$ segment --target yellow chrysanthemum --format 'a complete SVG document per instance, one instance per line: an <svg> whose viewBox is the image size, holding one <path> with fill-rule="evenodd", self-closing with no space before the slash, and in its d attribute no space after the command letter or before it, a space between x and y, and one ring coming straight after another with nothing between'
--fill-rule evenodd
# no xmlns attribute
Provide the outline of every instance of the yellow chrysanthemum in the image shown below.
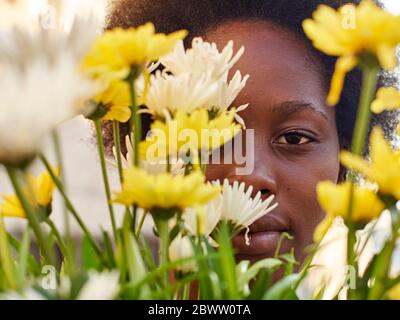
<svg viewBox="0 0 400 320"><path fill-rule="evenodd" d="M198 171L193 172L186 176L173 176L167 173L155 175L149 174L144 170L136 167L134 167L124 170L124 181L122 187L122 191L115 193L115 197L114 202L126 205L136 204L142 208L150 210L153 209L163 209L178 208L182 209L207 203L216 197L220 192L220 188L205 183L205 178L203 174Z"/></svg>
<svg viewBox="0 0 400 320"><path fill-rule="evenodd" d="M17 196L13 194L11 195L2 195L3 201L0 206L0 214L7 217L24 218L26 218L26 215Z"/></svg>
<svg viewBox="0 0 400 320"><path fill-rule="evenodd" d="M321 206L326 212L326 216L322 222L316 227L314 234L314 239L316 242L322 239L328 229L336 217L340 216L346 219L348 214L348 209L352 184L349 181L341 184L336 184L330 181L322 181L317 186L317 194L318 200ZM377 195L371 190L364 187L354 186L352 210L352 220L358 223L364 224L379 216L384 209L384 205Z"/></svg>
<svg viewBox="0 0 400 320"><path fill-rule="evenodd" d="M357 171L366 176L367 179L378 184L379 192L384 194L393 196L397 199L400 199L400 154L392 149L390 145L385 140L383 132L380 128L376 127L371 134L370 143L371 164L361 157L354 155L344 150L341 154L341 160L342 164L349 168Z"/></svg>
<svg viewBox="0 0 400 320"><path fill-rule="evenodd" d="M396 88L388 87L386 88L380 88L377 93L377 97L371 106L371 110L375 113L380 113L384 111L385 110L391 110L395 109L400 108L400 90L399 92Z"/></svg>
<svg viewBox="0 0 400 320"><path fill-rule="evenodd" d="M370 0L363 0L359 6L352 4L347 4L336 10L325 5L320 5L313 15L313 19L308 19L303 22L303 28L307 36L313 41L313 45L319 50L329 55L338 56L335 73L332 80L331 90L327 100L327 104L334 105L338 103L342 89L344 80L346 73L350 71L357 65L364 54L371 54L376 57L381 66L385 69L393 69L396 65L396 56L395 51L396 47L400 42L400 17L383 10Z"/></svg>
<svg viewBox="0 0 400 320"><path fill-rule="evenodd" d="M51 177L49 173L46 171L36 177L32 175L28 176L28 180L29 186L25 187L24 190L29 200L33 206L40 206L46 208L51 204L55 186ZM13 195L2 195L3 201L0 205L0 213L4 216L9 217L26 218L26 215L18 198L16 195L12 194ZM58 176L58 169L54 171Z"/></svg>
<svg viewBox="0 0 400 320"><path fill-rule="evenodd" d="M156 60L160 57L170 52L175 46L177 42L185 37L187 32L183 30L172 33L168 35L156 33L153 23L148 23L144 25L134 28L125 29L119 28L106 32L96 40L91 50L84 59L83 64L83 70L87 72L96 78L101 78L107 80L123 79L127 78L130 73L132 67L137 67L141 68L147 63Z"/></svg>
<svg viewBox="0 0 400 320"><path fill-rule="evenodd" d="M196 152L203 150L212 150L218 148L230 140L241 131L241 126L234 121L235 115L235 109L222 114L213 119L210 119L208 110L204 109L199 109L189 114L180 111L176 112L175 117L165 122L158 120L153 123L151 127L151 136L141 143L140 148L140 154L143 159L151 160L155 158L165 158L167 154L175 157L179 154L184 154L189 150Z"/></svg>
<svg viewBox="0 0 400 320"><path fill-rule="evenodd" d="M388 294L387 294L389 299L392 300L400 300L400 284L397 284L397 285L393 287L393 288L389 290Z"/></svg>
<svg viewBox="0 0 400 320"><path fill-rule="evenodd" d="M98 107L95 113L99 115L103 120L116 120L120 122L125 122L129 120L131 116L131 97L130 93L129 84L124 81L117 81L119 80L111 82L107 89L95 97L94 101Z"/></svg>

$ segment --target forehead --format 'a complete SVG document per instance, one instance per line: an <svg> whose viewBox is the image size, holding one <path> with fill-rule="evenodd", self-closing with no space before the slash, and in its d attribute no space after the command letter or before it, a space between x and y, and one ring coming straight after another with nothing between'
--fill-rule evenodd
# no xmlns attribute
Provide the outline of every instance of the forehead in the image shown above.
<svg viewBox="0 0 400 320"><path fill-rule="evenodd" d="M239 69L242 74L249 74L250 78L245 88L238 98L240 103L250 102L251 105L261 105L267 113L269 105L276 105L286 101L302 101L312 104L328 117L334 116L334 111L325 104L326 92L324 88L324 79L319 64L304 41L296 35L267 22L248 22L238 21L223 24L209 31L205 37L207 41L215 42L221 50L229 40L233 40L237 51L241 46L245 46L245 53L233 69Z"/></svg>

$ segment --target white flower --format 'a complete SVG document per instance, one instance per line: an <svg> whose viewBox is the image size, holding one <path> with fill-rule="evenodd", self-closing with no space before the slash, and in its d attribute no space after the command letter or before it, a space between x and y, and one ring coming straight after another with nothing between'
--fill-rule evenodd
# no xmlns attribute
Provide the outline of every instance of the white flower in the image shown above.
<svg viewBox="0 0 400 320"><path fill-rule="evenodd" d="M57 64L66 57L75 61L77 70L83 57L88 51L99 32L99 21L93 15L86 18L75 16L69 28L65 30L62 26L50 28L43 28L39 21L31 25L29 29L15 25L13 28L0 30L0 62L16 66L21 69L25 69L40 60L45 61L51 66Z"/></svg>
<svg viewBox="0 0 400 320"><path fill-rule="evenodd" d="M206 106L208 110L215 111L219 113L226 111L231 107L234 101L239 94L245 86L250 75L242 76L239 70L235 74L229 83L225 81L218 81L218 88L215 93L211 98ZM245 128L245 123L238 113L246 109L250 104L245 104L237 107L236 110L235 119Z"/></svg>
<svg viewBox="0 0 400 320"><path fill-rule="evenodd" d="M167 166L165 162L161 159L152 161L147 161L139 158L139 166L143 169L152 174L159 174L167 172ZM127 152L125 157L121 152L121 161L123 169L127 169L131 167L133 163L134 151L133 146L131 142L132 136L131 134L131 139L128 134L125 138L125 144ZM170 163L171 165L170 170L172 175L183 175L185 168L185 162L181 159L170 159ZM117 155L115 145L113 148L113 153L115 160L112 164L117 167Z"/></svg>
<svg viewBox="0 0 400 320"><path fill-rule="evenodd" d="M245 191L245 182L239 184L236 180L231 186L226 178L223 184L222 193L214 200L208 203L203 207L186 209L182 217L186 229L190 235L196 235L200 234L207 237L212 245L215 245L215 241L210 236L222 220L231 224L235 233L247 228L258 219L267 214L277 207L277 203L270 206L274 198L273 194L265 200L261 200L261 192L258 192L254 198L250 197L254 188L250 185ZM220 186L220 181L213 181L212 184L216 186Z"/></svg>
<svg viewBox="0 0 400 320"><path fill-rule="evenodd" d="M156 74L151 76L150 81L149 88L145 103L147 108L151 114L162 117L165 117L165 112L174 113L179 110L189 113L197 109L207 107L216 94L218 87L218 83L214 81L213 83L210 78L205 75L195 77L188 73L175 76L169 75L163 72L158 71Z"/></svg>
<svg viewBox="0 0 400 320"><path fill-rule="evenodd" d="M77 300L112 300L117 295L120 288L119 283L119 273L115 271L111 271L109 272L101 272L103 273L93 272L89 273L89 278L80 291L77 297Z"/></svg>
<svg viewBox="0 0 400 320"><path fill-rule="evenodd" d="M194 75L200 76L208 72L212 79L217 80L227 81L229 71L244 53L244 47L241 47L237 53L233 57L233 41L229 41L225 47L220 53L216 44L203 41L203 39L198 37L193 39L191 48L185 51L183 41L179 42L173 52L161 58L160 59L161 64L165 66L166 70L176 76L187 73Z"/></svg>
<svg viewBox="0 0 400 320"><path fill-rule="evenodd" d="M194 256L194 252L192 244L189 236L183 236L179 234L171 243L169 247L169 257L172 262L182 259L189 258ZM180 263L175 269L184 273L189 273L197 271L197 265L195 259L182 263Z"/></svg>
<svg viewBox="0 0 400 320"><path fill-rule="evenodd" d="M44 296L34 289L30 287L25 289L22 293L20 293L13 291L7 292L1 295L0 296L0 300L47 300Z"/></svg>
<svg viewBox="0 0 400 320"><path fill-rule="evenodd" d="M4 66L0 71L0 136L8 138L0 140L0 163L13 163L30 157L38 150L45 135L51 130L64 121L70 119L78 114L84 100L90 98L95 90L92 83L83 78L78 72L74 71L75 63L66 57L62 62L51 67L44 61L38 61L31 65L23 74L10 66Z"/></svg>
<svg viewBox="0 0 400 320"><path fill-rule="evenodd" d="M218 199L207 203L204 207L194 208L187 208L183 214L183 221L184 219L186 229L190 232L191 235L198 235L199 233L202 235L209 236L214 230L220 221L221 217L222 209L222 201Z"/></svg>
<svg viewBox="0 0 400 320"><path fill-rule="evenodd" d="M208 43L199 38L195 38L192 43L192 48L185 51L183 41L179 42L173 52L161 58L160 62L165 68L163 72L159 72L151 78L149 94L146 100L146 106L152 114L164 117L166 111L173 113L179 110L189 113L200 108L205 108L219 114L231 108L234 101L246 84L249 76L242 77L240 71L236 71L232 79L228 82L229 71L244 53L244 46L233 56L233 41L229 42L223 50L219 52L215 43ZM244 110L248 104L235 107L238 112ZM236 113L235 118L244 126L242 118Z"/></svg>
<svg viewBox="0 0 400 320"><path fill-rule="evenodd" d="M81 36L86 33L94 35L90 30L91 22L86 23L78 19L69 34L64 31L37 29L30 31L14 28L0 34L0 136L8 138L0 140L0 162L6 164L17 164L30 158L37 152L45 135L59 124L85 111L87 106L86 102L96 93L98 86L81 74L78 69L81 57L90 44L84 42L89 41L92 37Z"/></svg>
<svg viewBox="0 0 400 320"><path fill-rule="evenodd" d="M266 200L261 200L261 192L258 192L254 198L250 197L254 188L250 185L245 191L245 183L243 182L239 184L236 180L231 186L226 178L223 184L223 190L220 197L213 201L222 201L222 206L215 206L221 210L220 216L222 221L226 221L232 224L237 231L247 228L256 221L276 208L278 204L276 203L270 206L274 198L274 195L269 196ZM220 181L214 181L213 185L220 185Z"/></svg>

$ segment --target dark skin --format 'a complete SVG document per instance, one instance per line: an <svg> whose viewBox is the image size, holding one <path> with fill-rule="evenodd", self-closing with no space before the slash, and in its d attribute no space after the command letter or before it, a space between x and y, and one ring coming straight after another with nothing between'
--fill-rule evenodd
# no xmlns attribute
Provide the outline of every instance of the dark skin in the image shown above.
<svg viewBox="0 0 400 320"><path fill-rule="evenodd" d="M279 239L283 232L287 232L294 238L283 242L281 253L289 251L293 247L298 261L302 262L307 254L307 248L312 242L313 231L324 216L316 197L316 184L324 179L338 182L343 174L338 158L340 146L335 119L335 109L327 106L325 102L327 93L323 85L324 81L318 65L312 61L311 53L306 44L291 33L266 22L237 22L225 23L208 32L204 37L207 41L214 42L221 48L230 40L234 41L236 49L243 45L246 51L235 67L245 74L250 74L250 80L235 102L235 106L250 103L250 107L239 114L244 120L248 129L254 129L254 169L251 175L236 175L237 164L208 164L206 176L208 180L222 179L237 180L254 186L254 194L261 191L264 199L273 193L279 205L276 209L253 224L250 228L251 246L246 245L243 232L233 239L233 244L236 250L238 260L246 259L253 262L274 255Z"/></svg>

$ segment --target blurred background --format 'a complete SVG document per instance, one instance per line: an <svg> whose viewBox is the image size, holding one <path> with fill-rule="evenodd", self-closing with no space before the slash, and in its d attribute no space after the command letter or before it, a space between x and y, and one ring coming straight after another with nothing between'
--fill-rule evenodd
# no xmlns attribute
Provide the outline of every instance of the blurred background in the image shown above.
<svg viewBox="0 0 400 320"><path fill-rule="evenodd" d="M93 129L85 119L77 118L65 124L60 129L60 133L66 173L68 193L82 217L93 232L100 234L102 229L111 231L103 185L97 151L93 137ZM78 11L83 15L91 13L98 15L105 23L108 11L112 9L113 2L117 0L0 0L0 29L9 28L14 22L29 28L30 20L40 17L50 24L56 21L62 21L64 27L68 28L74 12ZM64 224L61 199L56 195L53 207L53 217L58 227ZM0 170L0 194L11 192L10 184L6 175ZM400 15L400 0L382 0L388 9L394 13ZM109 173L112 186L117 190L119 186L117 172L113 166L109 164ZM21 229L25 222L17 219L7 219L8 227L15 232ZM54 159L54 151L51 144L49 140L45 144L46 152L50 159ZM145 225L145 231L149 236L151 233L151 225L148 220ZM118 219L122 218L122 209L116 206ZM72 223L72 229L76 234L79 230L76 224ZM38 166L33 169L37 172L43 170L42 166Z"/></svg>

